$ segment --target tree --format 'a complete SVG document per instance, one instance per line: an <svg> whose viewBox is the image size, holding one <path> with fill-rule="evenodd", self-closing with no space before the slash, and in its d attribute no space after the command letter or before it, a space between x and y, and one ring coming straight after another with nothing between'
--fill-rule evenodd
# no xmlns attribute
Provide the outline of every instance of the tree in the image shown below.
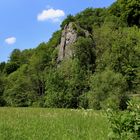
<svg viewBox="0 0 140 140"><path fill-rule="evenodd" d="M6 74L10 74L14 72L20 67L18 63L14 62L8 62L6 65L4 70Z"/></svg>
<svg viewBox="0 0 140 140"><path fill-rule="evenodd" d="M76 21L75 21L77 25L78 25L82 28L90 32L91 33L93 32L91 31L95 29L93 27L97 28L101 26L102 26L103 23L106 16L106 9L102 8L98 8L94 9L92 8L88 8L83 11L79 13L75 16Z"/></svg>
<svg viewBox="0 0 140 140"><path fill-rule="evenodd" d="M80 67L85 68L83 69L94 71L95 65L96 56L95 51L95 45L92 39L90 38L79 37L75 44L73 45L74 53L74 58L77 58L79 63Z"/></svg>
<svg viewBox="0 0 140 140"><path fill-rule="evenodd" d="M20 64L21 51L18 49L14 49L11 54L10 57L9 61L12 62L16 62L16 63Z"/></svg>
<svg viewBox="0 0 140 140"><path fill-rule="evenodd" d="M125 92L127 87L125 79L121 74L113 72L112 70L106 70L100 73L95 73L91 78L91 82L90 101L92 105L95 109L99 109L108 107L112 107L111 106L116 108L120 106L121 106L121 98L125 96ZM124 99L125 105L124 103L124 107L126 107L126 103Z"/></svg>
<svg viewBox="0 0 140 140"><path fill-rule="evenodd" d="M0 72L0 106L4 106L6 104L4 98L3 97L5 85L4 81L4 77L3 73Z"/></svg>
<svg viewBox="0 0 140 140"><path fill-rule="evenodd" d="M45 93L45 70L47 70L50 66L51 68L51 66L53 62L52 61L52 57L54 48L51 45L51 48L48 44L42 43L38 46L38 47L34 54L32 56L30 60L30 64L29 69L30 76L33 82L31 83L33 84L35 89L36 89L36 94L37 92L38 96L43 96Z"/></svg>
<svg viewBox="0 0 140 140"><path fill-rule="evenodd" d="M27 49L22 51L18 49L13 50L7 63L6 62L0 63L0 105L5 99L8 106L30 106L53 107L78 108L87 108L93 105L99 108L104 108L110 104L122 109L126 107L126 101L128 93L135 94L139 94L140 86L140 36L139 21L139 0L119 0L108 8L88 8L74 16L70 15L62 22L61 29L55 32L47 43L43 42L38 45L37 48L31 49ZM77 34L77 40L69 46L71 50L72 54L71 58L65 59L60 63L58 65L58 47L61 43L62 36L62 32L65 26L69 24L72 21L73 28ZM66 35L66 40L66 44L68 40ZM131 27L131 26L136 25L138 26Z"/></svg>
<svg viewBox="0 0 140 140"><path fill-rule="evenodd" d="M46 101L45 103L47 107L57 107L73 108L78 108L80 104L80 96L85 93L88 89L88 86L87 81L86 72L80 68L78 61L75 59L70 59L63 62L62 63L60 67L53 71L51 70L48 74L46 78Z"/></svg>
<svg viewBox="0 0 140 140"><path fill-rule="evenodd" d="M0 72L4 72L4 70L6 63L5 62L1 62L0 65Z"/></svg>
<svg viewBox="0 0 140 140"><path fill-rule="evenodd" d="M34 101L36 100L36 96L33 85L32 84L30 78L27 74L27 65L23 65L22 67L17 70L17 71L13 73L8 76L6 81L7 81L4 92L4 98L6 101L7 105L12 106L20 107L31 106Z"/></svg>
<svg viewBox="0 0 140 140"><path fill-rule="evenodd" d="M138 73L140 65L139 61L138 61L140 58L139 46L138 44L140 43L138 38L140 37L140 32L138 28L136 27L126 28L128 27L113 30L106 26L101 28L93 35L95 36L96 48L97 57L96 62L96 71L104 71L107 67L113 70L113 71L121 73L126 79L128 84L128 88L126 89L130 92L135 93L139 92L136 89L138 83L139 83L137 79L138 79ZM111 37L110 35L111 33Z"/></svg>
<svg viewBox="0 0 140 140"><path fill-rule="evenodd" d="M75 20L74 16L70 15L68 15L66 19L62 22L61 27L63 30L66 24L67 26L70 22L74 22Z"/></svg>
<svg viewBox="0 0 140 140"><path fill-rule="evenodd" d="M138 27L140 24L140 1L138 0L117 0L117 2L116 2L111 6L109 10L111 14L113 14L119 17L121 17L121 19L127 22L129 26L137 25Z"/></svg>

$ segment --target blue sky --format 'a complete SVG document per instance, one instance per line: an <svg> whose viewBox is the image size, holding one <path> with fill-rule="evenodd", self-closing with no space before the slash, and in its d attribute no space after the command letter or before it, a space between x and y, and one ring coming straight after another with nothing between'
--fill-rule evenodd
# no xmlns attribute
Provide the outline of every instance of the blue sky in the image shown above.
<svg viewBox="0 0 140 140"><path fill-rule="evenodd" d="M9 56L13 49L17 48L22 50L35 47L40 43L44 41L48 41L54 31L58 30L60 28L60 24L63 19L69 14L73 14L73 15L83 10L88 7L95 7L93 8L102 7L106 7L113 3L116 0L0 0L0 62L5 61L7 61Z"/></svg>

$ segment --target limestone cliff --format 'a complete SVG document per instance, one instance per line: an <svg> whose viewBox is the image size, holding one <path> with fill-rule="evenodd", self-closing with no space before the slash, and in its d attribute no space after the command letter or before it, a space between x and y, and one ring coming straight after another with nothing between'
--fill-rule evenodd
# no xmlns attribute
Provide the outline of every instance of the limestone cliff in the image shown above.
<svg viewBox="0 0 140 140"><path fill-rule="evenodd" d="M62 61L64 58L70 58L68 57L72 56L72 50L70 48L71 44L72 44L76 41L78 36L77 35L76 29L75 31L73 28L73 24L71 23L67 25L66 25L63 30L62 33L61 37L61 41L59 45L58 46L58 62Z"/></svg>
<svg viewBox="0 0 140 140"><path fill-rule="evenodd" d="M77 26L73 23L69 23L68 25L65 25L64 29L62 31L61 40L59 45L57 46L58 50L58 57L57 61L60 62L65 58L68 58L72 56L72 52L71 45L76 42L76 41L79 36L83 36L87 37L89 36L89 32Z"/></svg>

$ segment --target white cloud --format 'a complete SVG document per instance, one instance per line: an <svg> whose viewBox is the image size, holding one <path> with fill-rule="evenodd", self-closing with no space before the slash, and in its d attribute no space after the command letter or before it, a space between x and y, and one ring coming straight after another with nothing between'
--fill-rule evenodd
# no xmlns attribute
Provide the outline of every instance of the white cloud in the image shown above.
<svg viewBox="0 0 140 140"><path fill-rule="evenodd" d="M52 8L51 8L47 10L44 10L40 13L39 13L37 17L38 21L43 21L50 20L54 22L58 22L62 19L60 18L65 16L65 12L62 10L58 9L56 10Z"/></svg>
<svg viewBox="0 0 140 140"><path fill-rule="evenodd" d="M10 38L6 38L5 41L7 44L11 45L15 43L16 43L16 38L14 37L8 37Z"/></svg>

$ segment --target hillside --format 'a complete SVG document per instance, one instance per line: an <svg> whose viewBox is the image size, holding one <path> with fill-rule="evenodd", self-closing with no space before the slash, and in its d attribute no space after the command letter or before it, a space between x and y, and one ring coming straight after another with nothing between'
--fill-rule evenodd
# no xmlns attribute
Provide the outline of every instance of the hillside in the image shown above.
<svg viewBox="0 0 140 140"><path fill-rule="evenodd" d="M128 2L123 0L119 0L107 8L88 8L74 16L70 15L62 22L61 29L53 34L51 39L47 42L40 43L37 48L22 51L18 49L13 50L8 61L0 63L0 106L5 106L26 107L31 106L42 107L65 108L88 108L101 109L109 107L124 109L126 108L126 102L129 98L129 95L140 94L140 38L140 14L139 10L140 6L140 2L135 0Z"/></svg>

